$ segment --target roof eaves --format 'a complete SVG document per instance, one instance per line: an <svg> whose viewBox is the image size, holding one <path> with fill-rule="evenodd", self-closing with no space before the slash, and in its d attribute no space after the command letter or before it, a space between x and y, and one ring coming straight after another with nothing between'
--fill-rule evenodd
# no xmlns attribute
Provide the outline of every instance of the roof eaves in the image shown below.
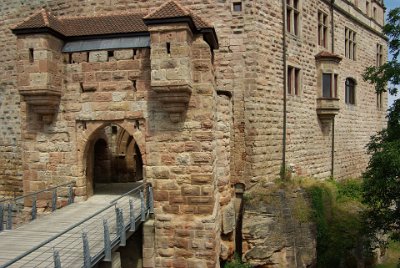
<svg viewBox="0 0 400 268"><path fill-rule="evenodd" d="M189 14L188 16L180 17L161 18L155 19L143 19L144 23L148 26L148 25L165 24L181 23L182 22L188 23L190 28L191 28L192 32L198 32L199 29L197 29L193 20L191 16Z"/></svg>
<svg viewBox="0 0 400 268"><path fill-rule="evenodd" d="M42 27L38 28L26 28L16 29L12 29L12 32L16 35L21 35L34 34L45 33L50 34L61 39L65 39L65 35L49 27Z"/></svg>

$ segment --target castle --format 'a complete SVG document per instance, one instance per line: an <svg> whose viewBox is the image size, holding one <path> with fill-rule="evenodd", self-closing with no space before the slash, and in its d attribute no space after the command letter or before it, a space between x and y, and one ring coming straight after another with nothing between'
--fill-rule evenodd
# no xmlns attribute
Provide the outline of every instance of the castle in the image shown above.
<svg viewBox="0 0 400 268"><path fill-rule="evenodd" d="M66 181L76 181L76 195L83 200L93 195L95 183L126 182L142 179L154 186L155 212L155 246L145 257L144 267L215 267L219 261L222 246L233 253L235 198L246 188L261 180L274 180L282 172L299 176L346 178L359 176L369 162L365 147L370 137L385 126L386 94L376 94L373 86L363 81L362 74L367 66L379 65L386 61L387 50L386 39L382 32L384 21L384 6L382 0L278 0L262 1L212 0L176 1L101 0L89 1L24 1L4 0L0 5L1 66L0 95L0 195L34 191Z"/></svg>

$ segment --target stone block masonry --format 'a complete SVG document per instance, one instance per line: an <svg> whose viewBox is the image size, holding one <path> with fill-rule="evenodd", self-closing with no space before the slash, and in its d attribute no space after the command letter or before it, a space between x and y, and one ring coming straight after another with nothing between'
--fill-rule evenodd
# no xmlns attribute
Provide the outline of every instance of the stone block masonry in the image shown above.
<svg viewBox="0 0 400 268"><path fill-rule="evenodd" d="M270 181L278 177L282 162L283 134L283 93L286 86L284 63L296 71L297 79L293 78L297 89L287 94L286 156L287 164L296 175L328 178L332 170L332 138L334 132L334 176L338 178L360 175L369 160L364 147L370 136L384 127L386 94L379 106L373 86L363 83L361 76L365 67L375 64L377 43L382 45L386 54L385 38L380 34L383 16L376 2L377 18L368 17L366 10L342 0L336 0L333 6L326 0L297 0L298 33L286 33L286 44L283 43L284 26L282 1L189 1L183 0L169 9L178 12L173 16L161 12L167 3L161 0L145 1L112 0L80 1L18 1L4 0L0 5L0 37L2 41L0 55L0 196L32 191L70 180L76 181L77 200L83 200L92 195L96 176L95 153L99 140L113 139L113 126L125 130L125 138L115 142L119 144L134 142L136 147L130 147L131 163L142 163L143 179L154 186L155 222L145 227L145 233L156 236L154 240L144 240L144 267L219 267L219 261L231 257L235 249L236 216L234 206L234 185L240 183L248 188L260 180ZM49 23L66 35L74 30L55 24L55 20L73 16L93 18L121 18L131 13L144 12L138 23L142 27L135 33L123 34L135 36L145 31L150 43L142 47L94 50L65 53L60 52L68 38L51 32L11 34L11 28L42 8L50 11L43 23ZM323 122L317 113L317 103L322 94L322 71L336 76L335 97L339 110L335 118L335 128ZM326 51L342 59L336 66L322 70L317 65L315 55ZM327 46L318 45L318 11L327 15ZM357 50L355 60L347 57L346 27L356 33ZM345 103L345 82L348 77L356 81L355 104ZM233 9L233 2L242 4L240 10ZM220 47L213 45L214 30ZM121 159L128 158L122 150L117 156ZM330 38L333 29L334 52ZM333 13L334 28L329 22Z"/></svg>

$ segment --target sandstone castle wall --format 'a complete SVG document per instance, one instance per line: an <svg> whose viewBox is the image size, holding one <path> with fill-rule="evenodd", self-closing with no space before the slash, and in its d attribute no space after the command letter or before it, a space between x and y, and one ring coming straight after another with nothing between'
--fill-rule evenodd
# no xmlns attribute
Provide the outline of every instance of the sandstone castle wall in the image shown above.
<svg viewBox="0 0 400 268"><path fill-rule="evenodd" d="M328 0L300 0L300 35L286 34L286 47L283 43L283 13L281 0L261 1L242 1L242 11L234 11L232 5L238 1L179 1L186 7L214 26L219 40L220 49L212 51L201 35L192 33L186 24L149 25L151 48L116 50L111 54L105 50L68 54L59 53L63 41L46 34L14 37L10 28L44 6L56 16L88 16L124 10L139 11L153 10L163 4L162 0L146 1L112 0L84 1L18 1L4 0L0 6L0 15L3 19L0 29L1 46L0 55L0 195L11 195L15 192L33 191L67 180L77 181L76 193L82 200L93 194L93 142L103 135L99 130L112 123L121 126L135 139L143 158L144 178L154 186L155 212L155 247L152 257L145 257L145 267L216 267L219 255L228 257L234 250L234 227L233 184L243 183L247 186L264 178L272 180L279 176L282 161L283 135L283 102L285 63L300 70L299 95L287 94L286 163L295 175L328 178L331 173L332 136L334 132L334 176L338 178L359 176L369 160L364 148L370 136L385 126L385 109L377 106L374 88L361 80L364 67L375 64L377 43L382 45L386 56L385 39L378 33L383 14L377 13L376 22L345 0L337 0L334 12L335 29L328 25L328 36L334 35L334 51L317 45L318 10L332 16ZM334 127L323 122L317 113L317 99L321 96L320 75L315 56L322 51L332 51L343 59L335 70L338 77L338 111ZM18 90L51 84L55 92L61 92L61 101L54 118L45 121L21 98ZM357 60L345 58L345 27L357 33ZM175 112L178 107L168 103L164 90L171 84L179 89L175 99L188 99L187 109L181 114ZM355 105L345 104L345 82L348 77L356 81ZM33 47L35 61L31 63L28 51ZM165 42L171 42L170 51L166 52ZM386 95L381 103L386 107ZM190 99L184 94L191 91Z"/></svg>

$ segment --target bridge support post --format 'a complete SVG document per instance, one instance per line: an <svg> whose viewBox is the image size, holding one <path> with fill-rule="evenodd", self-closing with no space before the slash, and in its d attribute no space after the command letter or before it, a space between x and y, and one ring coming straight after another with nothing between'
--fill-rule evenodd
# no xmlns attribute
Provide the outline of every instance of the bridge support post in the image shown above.
<svg viewBox="0 0 400 268"><path fill-rule="evenodd" d="M33 198L31 212L31 219L34 220L36 219L37 213L37 198L35 194L32 198Z"/></svg>
<svg viewBox="0 0 400 268"><path fill-rule="evenodd" d="M73 193L73 189L72 185L70 185L68 191L68 205L72 204L74 201Z"/></svg>
<svg viewBox="0 0 400 268"><path fill-rule="evenodd" d="M53 252L54 268L61 268L61 262L59 254L60 253L56 250L53 251Z"/></svg>
<svg viewBox="0 0 400 268"><path fill-rule="evenodd" d="M154 214L154 206L153 193L153 189L150 185L148 189L148 194L149 204L150 214Z"/></svg>
<svg viewBox="0 0 400 268"><path fill-rule="evenodd" d="M105 219L103 220L104 234L104 248L105 254L104 261L110 262L111 261L112 261L111 245L109 229L107 220Z"/></svg>
<svg viewBox="0 0 400 268"><path fill-rule="evenodd" d="M124 221L123 216L123 212L121 208L116 208L116 213L117 227L118 233L120 237L120 246L126 246L126 237Z"/></svg>
<svg viewBox="0 0 400 268"><path fill-rule="evenodd" d="M143 191L140 191L141 207L141 222L144 222L145 220L145 211L144 196Z"/></svg>
<svg viewBox="0 0 400 268"><path fill-rule="evenodd" d="M6 228L7 230L11 230L12 228L12 205L13 204L9 203L7 209L8 207L7 212L8 210L7 215L7 221Z"/></svg>
<svg viewBox="0 0 400 268"><path fill-rule="evenodd" d="M135 216L133 200L131 197L129 200L130 216L130 231L133 232L136 230L136 216Z"/></svg>
<svg viewBox="0 0 400 268"><path fill-rule="evenodd" d="M0 204L0 232L4 230L3 222L4 220L4 208L3 204Z"/></svg>
<svg viewBox="0 0 400 268"><path fill-rule="evenodd" d="M83 267L86 268L90 268L91 266L91 258L90 253L89 242L87 237L87 233L86 232L82 232L83 248L83 255L84 263Z"/></svg>
<svg viewBox="0 0 400 268"><path fill-rule="evenodd" d="M52 196L52 211L54 212L56 210L57 206L57 188L53 191Z"/></svg>

